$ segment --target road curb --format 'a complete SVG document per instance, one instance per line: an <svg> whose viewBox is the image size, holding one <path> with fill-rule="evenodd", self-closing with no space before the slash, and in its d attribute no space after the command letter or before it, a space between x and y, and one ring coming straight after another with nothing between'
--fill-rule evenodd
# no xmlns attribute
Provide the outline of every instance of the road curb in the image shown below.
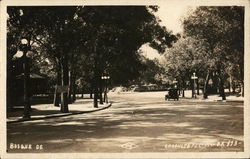
<svg viewBox="0 0 250 159"><path fill-rule="evenodd" d="M31 121L38 120L47 119L61 117L69 116L74 115L89 113L100 111L108 108L112 106L112 103L109 103L108 105L99 109L92 110L86 111L82 111L71 113L67 113L61 114L51 115L43 117L36 117L28 119L20 119L11 121L7 121L7 123L11 124L12 123L18 123L27 121Z"/></svg>
<svg viewBox="0 0 250 159"><path fill-rule="evenodd" d="M240 103L244 103L244 100L216 100L219 102L233 102Z"/></svg>

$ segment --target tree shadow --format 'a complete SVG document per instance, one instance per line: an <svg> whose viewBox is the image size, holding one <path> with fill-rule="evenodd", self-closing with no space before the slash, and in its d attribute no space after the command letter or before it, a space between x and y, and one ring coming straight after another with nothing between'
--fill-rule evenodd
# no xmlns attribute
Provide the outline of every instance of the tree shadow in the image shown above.
<svg viewBox="0 0 250 159"><path fill-rule="evenodd" d="M242 103L206 102L171 102L167 103L163 101L154 102L149 100L147 104L139 104L143 101L134 102L129 100L130 105L124 105L129 102L121 100L114 103L110 109L90 114L84 114L60 118L42 120L38 122L27 122L15 124L7 124L7 137L8 143L14 142L25 143L29 142L43 144L46 148L41 152L61 152L65 151L65 147L76 147L69 150L71 152L145 152L150 151L159 152L163 152L167 151L163 145L174 143L183 144L188 143L215 142L224 141L229 139L236 140L240 143L243 143L243 110ZM199 149L185 150L188 151L243 151L243 146L224 148ZM138 148L131 150L127 150L120 147L123 143L132 142L138 144ZM181 149L172 149L171 151L184 151ZM11 150L8 152L18 152L19 150Z"/></svg>

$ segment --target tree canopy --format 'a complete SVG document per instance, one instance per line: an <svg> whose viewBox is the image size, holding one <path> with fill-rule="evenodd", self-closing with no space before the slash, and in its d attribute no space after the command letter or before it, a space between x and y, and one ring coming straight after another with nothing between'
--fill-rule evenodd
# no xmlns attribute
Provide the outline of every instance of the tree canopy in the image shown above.
<svg viewBox="0 0 250 159"><path fill-rule="evenodd" d="M184 31L182 37L174 44L172 48L168 49L164 55L163 65L169 78L173 78L176 77L187 80L192 75L192 71L198 73L198 76L202 77L205 83L203 84L206 88L210 75L213 79L218 78L220 91L221 96L225 99L224 90L224 83L229 76L243 85L244 71L244 7L234 6L217 7L211 6L202 6L197 8L183 19L183 25Z"/></svg>
<svg viewBox="0 0 250 159"><path fill-rule="evenodd" d="M59 6L25 6L21 7L8 7L7 11L9 16L8 21L8 61L12 59L17 50L22 38L28 39L31 50L31 57L38 67L33 69L39 70L49 75L54 82L60 85L67 85L74 84L77 79L83 79L90 83L94 88L96 93L97 87L101 87L101 76L104 74L109 74L113 85L124 84L137 78L143 68L143 62L140 57L138 50L143 44L148 43L160 52L164 52L166 48L171 46L176 37L164 27L160 26L159 21L154 15L157 10L157 6ZM67 105L65 100L61 101Z"/></svg>
<svg viewBox="0 0 250 159"><path fill-rule="evenodd" d="M214 64L224 69L229 65L233 65L238 68L238 73L239 71L240 76L236 77L238 79L242 81L244 76L243 74L244 70L243 64L244 62L244 7L232 6L231 7L227 6L228 7L199 7L189 16L185 18L183 22L184 30L184 35L191 36L197 39L205 40L210 48L210 58L214 60Z"/></svg>

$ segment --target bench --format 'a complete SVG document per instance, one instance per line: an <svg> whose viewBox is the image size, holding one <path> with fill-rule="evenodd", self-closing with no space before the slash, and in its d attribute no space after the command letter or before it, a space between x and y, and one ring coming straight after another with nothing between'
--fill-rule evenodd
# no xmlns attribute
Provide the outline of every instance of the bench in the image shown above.
<svg viewBox="0 0 250 159"><path fill-rule="evenodd" d="M179 99L178 89L170 89L169 88L168 93L169 94L165 95L165 100L168 100L173 99L178 101Z"/></svg>

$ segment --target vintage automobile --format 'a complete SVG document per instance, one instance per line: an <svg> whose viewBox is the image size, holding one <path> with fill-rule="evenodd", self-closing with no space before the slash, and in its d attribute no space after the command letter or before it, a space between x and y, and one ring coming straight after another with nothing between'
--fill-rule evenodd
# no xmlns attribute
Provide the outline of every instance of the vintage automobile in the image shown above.
<svg viewBox="0 0 250 159"><path fill-rule="evenodd" d="M169 93L165 95L165 100L168 100L173 99L178 101L179 99L178 89L169 89L168 92Z"/></svg>

